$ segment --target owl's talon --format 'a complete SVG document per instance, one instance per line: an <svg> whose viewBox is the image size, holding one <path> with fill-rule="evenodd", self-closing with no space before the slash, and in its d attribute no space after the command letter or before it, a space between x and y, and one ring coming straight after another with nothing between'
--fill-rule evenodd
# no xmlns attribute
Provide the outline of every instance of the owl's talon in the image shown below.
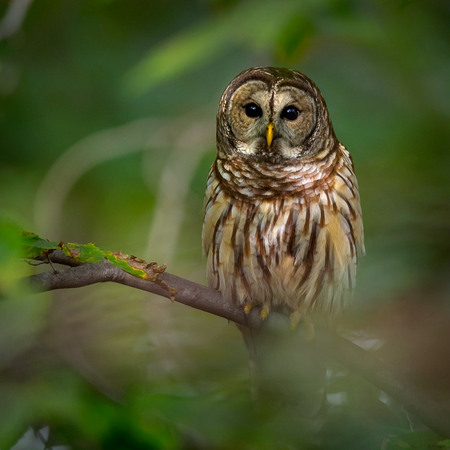
<svg viewBox="0 0 450 450"><path fill-rule="evenodd" d="M243 309L245 314L249 314L251 311L257 304L256 302L249 302L245 304Z"/></svg>
<svg viewBox="0 0 450 450"><path fill-rule="evenodd" d="M269 309L265 307L262 307L260 313L260 318L263 320L267 319L267 318L269 314Z"/></svg>

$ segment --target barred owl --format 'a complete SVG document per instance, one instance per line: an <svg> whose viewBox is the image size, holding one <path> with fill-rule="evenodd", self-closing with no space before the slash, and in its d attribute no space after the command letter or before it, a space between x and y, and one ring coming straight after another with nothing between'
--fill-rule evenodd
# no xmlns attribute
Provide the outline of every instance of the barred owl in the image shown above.
<svg viewBox="0 0 450 450"><path fill-rule="evenodd" d="M205 198L205 212L203 228L203 246L207 259L208 285L222 292L224 297L240 304L248 311L254 306L260 306L263 319L273 308L289 314L294 325L301 319L319 314L330 320L342 309L345 294L354 286L358 257L363 251L363 229L358 189L351 156L335 135L324 99L313 81L301 73L293 70L269 67L248 69L232 80L222 95L217 116L217 155L208 176Z"/></svg>

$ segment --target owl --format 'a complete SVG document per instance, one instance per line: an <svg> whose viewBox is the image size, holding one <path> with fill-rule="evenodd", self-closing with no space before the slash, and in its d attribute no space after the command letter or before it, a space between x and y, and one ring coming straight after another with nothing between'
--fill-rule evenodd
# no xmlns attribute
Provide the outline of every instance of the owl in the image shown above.
<svg viewBox="0 0 450 450"><path fill-rule="evenodd" d="M265 318L272 309L289 314L293 325L308 317L323 317L327 320L332 319L342 310L346 293L354 287L358 258L364 252L362 220L358 187L351 156L335 135L324 98L314 82L300 72L283 68L259 67L246 70L233 79L222 95L217 113L217 154L208 176L205 198L205 210L202 239L204 252L207 258L207 276L209 286L220 291L225 298L242 305L246 313L255 306L261 307L261 317Z"/></svg>

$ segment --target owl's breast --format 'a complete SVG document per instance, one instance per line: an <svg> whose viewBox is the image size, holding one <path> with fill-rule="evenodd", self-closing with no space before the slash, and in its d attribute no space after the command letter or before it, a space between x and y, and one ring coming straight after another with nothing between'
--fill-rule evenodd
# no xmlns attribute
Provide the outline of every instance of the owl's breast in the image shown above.
<svg viewBox="0 0 450 450"><path fill-rule="evenodd" d="M221 291L225 296L241 303L249 302L263 305L282 306L291 311L318 309L333 313L341 309L344 292L351 289L355 277L358 249L362 240L362 226L360 222L359 198L350 191L345 183L337 182L322 189L316 189L308 196L303 190L294 195L283 195L266 199L260 197L244 199L234 196L222 183L212 170L209 177L205 200L205 215L203 231L203 247L208 260L207 267L209 286Z"/></svg>

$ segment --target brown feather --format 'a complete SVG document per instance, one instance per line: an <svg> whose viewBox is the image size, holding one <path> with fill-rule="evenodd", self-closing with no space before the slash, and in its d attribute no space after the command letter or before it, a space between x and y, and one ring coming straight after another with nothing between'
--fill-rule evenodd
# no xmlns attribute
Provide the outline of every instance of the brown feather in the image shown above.
<svg viewBox="0 0 450 450"><path fill-rule="evenodd" d="M313 82L298 72L266 68L248 70L237 77L224 92L218 112L218 154L209 174L205 199L205 214L203 230L203 247L208 260L208 284L221 291L226 297L243 304L261 305L268 309L279 307L298 316L321 313L331 318L341 310L346 293L354 286L358 256L364 251L362 222L357 181L349 152L336 140L323 97ZM277 107L278 96L291 96L291 90L283 94L283 86L293 83L292 92L306 92L312 99L301 100L307 105L314 100L314 128L299 128L298 134L304 133L304 141L289 150L287 144L293 131L281 136L275 149L265 149L263 142L254 131L241 123L242 111L234 103L253 89L259 92L265 85L271 99L267 104L268 114ZM284 130L284 122L280 122L277 129ZM248 136L248 141L239 139L239 135ZM257 98L265 99L263 91Z"/></svg>

